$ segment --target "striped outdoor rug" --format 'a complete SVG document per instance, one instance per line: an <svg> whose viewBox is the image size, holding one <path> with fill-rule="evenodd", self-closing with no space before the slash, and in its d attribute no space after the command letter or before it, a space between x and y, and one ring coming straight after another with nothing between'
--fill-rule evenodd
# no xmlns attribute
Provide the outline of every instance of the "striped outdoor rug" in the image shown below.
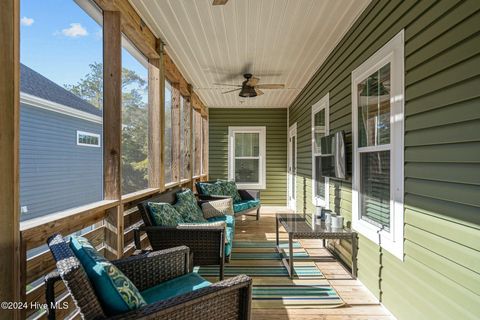
<svg viewBox="0 0 480 320"><path fill-rule="evenodd" d="M257 241L253 242L247 241L236 241L233 245L233 252L232 256L234 260L281 260L284 256L288 257L288 243L280 242L280 248L282 249L282 253L277 252L275 249L275 242L267 241ZM299 242L295 241L293 244L293 255L296 260L308 259L309 257L308 253L301 246Z"/></svg>
<svg viewBox="0 0 480 320"><path fill-rule="evenodd" d="M289 279L288 273L281 260L282 254L275 251L275 241L235 241L234 243L231 262L225 265L225 277L230 277L240 274L247 274L253 278L252 308L335 308L345 304L320 271L312 261L308 261L308 254L301 246L300 242L294 242L294 253L295 261L294 268L296 276L293 280ZM202 266L194 269L203 276L213 282L218 281L218 266ZM288 244L282 243L281 248L288 248Z"/></svg>

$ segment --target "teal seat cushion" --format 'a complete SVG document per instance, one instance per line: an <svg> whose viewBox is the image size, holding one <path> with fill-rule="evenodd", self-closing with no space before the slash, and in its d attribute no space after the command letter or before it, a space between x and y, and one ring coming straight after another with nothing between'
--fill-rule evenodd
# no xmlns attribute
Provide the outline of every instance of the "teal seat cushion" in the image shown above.
<svg viewBox="0 0 480 320"><path fill-rule="evenodd" d="M233 204L233 208L235 213L250 209L258 207L260 204L260 200L241 200L243 201L239 202Z"/></svg>
<svg viewBox="0 0 480 320"><path fill-rule="evenodd" d="M207 222L207 220L203 217L203 213L201 209L198 205L194 194L190 189L186 189L176 193L177 201L174 205L175 210L179 212L182 218L184 223L203 222Z"/></svg>
<svg viewBox="0 0 480 320"><path fill-rule="evenodd" d="M227 240L225 244L225 256L230 256L232 249L233 240L234 236L234 228L232 227L228 227L227 225L226 232L226 240Z"/></svg>
<svg viewBox="0 0 480 320"><path fill-rule="evenodd" d="M149 304L168 299L174 297L196 290L206 287L210 286L212 284L206 280L196 273L190 273L185 275L169 280L141 292L141 294L145 301Z"/></svg>
<svg viewBox="0 0 480 320"><path fill-rule="evenodd" d="M173 227L177 226L179 223L183 223L184 221L181 215L171 204L167 203L148 202L149 212L150 210L150 216L154 225L158 226Z"/></svg>
<svg viewBox="0 0 480 320"><path fill-rule="evenodd" d="M222 216L219 216L206 219L210 222L214 222L223 221L226 223L227 227L234 227L235 225L235 220L234 216L230 215L226 215Z"/></svg>
<svg viewBox="0 0 480 320"><path fill-rule="evenodd" d="M82 265L86 272L88 277L92 284L99 300L105 312L109 315L115 315L131 311L146 305L146 302L134 284L115 266L109 261L104 258L89 242L86 238L81 237L71 236L70 247Z"/></svg>

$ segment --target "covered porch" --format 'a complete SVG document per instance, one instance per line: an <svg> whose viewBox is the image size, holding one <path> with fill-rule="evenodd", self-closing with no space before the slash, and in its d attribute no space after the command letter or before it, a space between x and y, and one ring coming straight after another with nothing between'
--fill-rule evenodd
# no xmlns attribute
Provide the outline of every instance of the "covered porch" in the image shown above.
<svg viewBox="0 0 480 320"><path fill-rule="evenodd" d="M477 0L414 1L324 0L71 0L65 1L5 0L0 13L0 172L1 319L53 319L47 303L54 298L56 319L92 319L67 280L70 270L55 251L51 236L59 233L69 254L74 239L87 242L102 261L132 261L159 251L166 256L176 250L181 272L201 278L204 287L168 297L168 308L160 300L127 307L130 318L167 317L208 319L296 319L476 319L480 313L480 93L480 6ZM99 298L97 318L121 317L121 312L111 312ZM162 273L150 268L141 276L161 278L167 259L156 258ZM278 214L295 214L290 228L278 225ZM99 292L91 275L81 274L93 297ZM87 270L78 255L69 255L77 269ZM140 295L150 288L143 281L137 290ZM57 280L47 291L52 271ZM168 281L175 272L166 268ZM354 237L334 237L342 232ZM289 236L297 235L289 248ZM281 245L275 246L278 231Z"/></svg>

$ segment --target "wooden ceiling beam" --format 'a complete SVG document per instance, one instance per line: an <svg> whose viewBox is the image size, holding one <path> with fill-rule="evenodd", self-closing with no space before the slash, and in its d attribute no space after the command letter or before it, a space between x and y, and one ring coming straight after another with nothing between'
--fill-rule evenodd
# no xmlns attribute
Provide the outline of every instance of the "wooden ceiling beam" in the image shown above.
<svg viewBox="0 0 480 320"><path fill-rule="evenodd" d="M121 30L134 45L149 59L160 58L156 49L156 44L157 38L131 5L128 0L94 0L97 5L104 11L119 11L121 14Z"/></svg>
<svg viewBox="0 0 480 320"><path fill-rule="evenodd" d="M155 36L155 35L138 14L128 0L93 0L103 11L119 11L121 15L121 30L132 43L143 55L149 59L160 59L160 56L158 52L158 45L163 42ZM165 77L172 83L177 84L181 94L186 97L190 96L192 91L189 84L168 54L164 51L163 58Z"/></svg>

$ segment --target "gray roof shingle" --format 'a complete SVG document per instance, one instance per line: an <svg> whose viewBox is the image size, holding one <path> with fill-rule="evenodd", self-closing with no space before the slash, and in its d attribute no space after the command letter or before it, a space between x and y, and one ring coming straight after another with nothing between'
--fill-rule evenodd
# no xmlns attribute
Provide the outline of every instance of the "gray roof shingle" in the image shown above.
<svg viewBox="0 0 480 320"><path fill-rule="evenodd" d="M102 116L102 111L86 101L48 79L42 75L28 67L22 64L21 63L20 70L21 93L22 92L47 100L98 116Z"/></svg>

